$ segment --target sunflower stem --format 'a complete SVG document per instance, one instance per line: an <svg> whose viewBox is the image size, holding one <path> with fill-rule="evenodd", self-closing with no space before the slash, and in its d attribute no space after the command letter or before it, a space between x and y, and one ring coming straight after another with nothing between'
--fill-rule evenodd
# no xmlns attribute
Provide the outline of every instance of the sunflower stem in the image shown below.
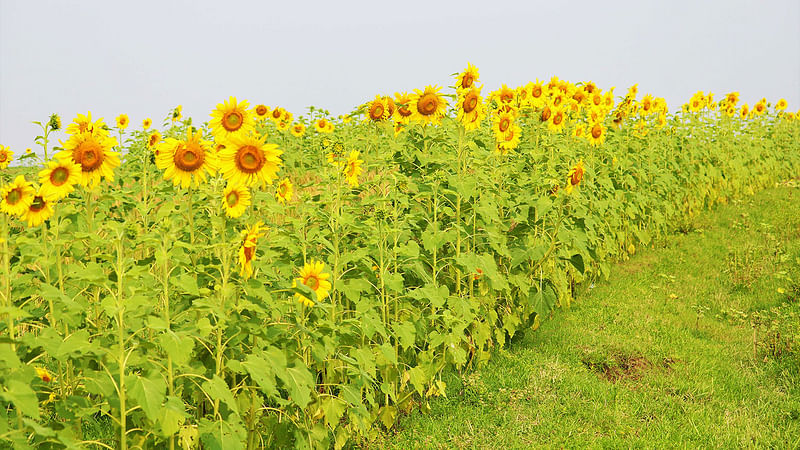
<svg viewBox="0 0 800 450"><path fill-rule="evenodd" d="M1 214L3 218L2 220L3 228L2 236L0 236L0 240L2 240L3 256L3 263L4 293L3 298L6 311L6 324L11 344L11 350L15 352L15 332L14 321L11 314L12 303L11 298L11 290L10 257L8 243L9 234L8 229L9 226L7 214Z"/></svg>

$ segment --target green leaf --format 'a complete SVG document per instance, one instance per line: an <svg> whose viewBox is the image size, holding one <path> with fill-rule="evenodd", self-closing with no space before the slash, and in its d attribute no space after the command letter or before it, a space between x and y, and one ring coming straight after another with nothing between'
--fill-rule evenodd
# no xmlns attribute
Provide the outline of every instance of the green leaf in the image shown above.
<svg viewBox="0 0 800 450"><path fill-rule="evenodd" d="M324 413L324 418L327 426L334 428L338 425L340 420L346 409L347 403L340 399L335 397L324 397L320 402L320 406Z"/></svg>
<svg viewBox="0 0 800 450"><path fill-rule="evenodd" d="M214 401L219 400L223 402L233 411L237 414L239 414L238 405L224 380L217 375L215 375L211 380L202 382L202 388Z"/></svg>
<svg viewBox="0 0 800 450"><path fill-rule="evenodd" d="M166 383L160 378L153 379L137 376L136 380L128 392L131 398L135 400L151 421L157 422L161 414L160 413L161 406L165 399Z"/></svg>
<svg viewBox="0 0 800 450"><path fill-rule="evenodd" d="M405 321L403 322L396 322L392 324L392 327L395 335L398 340L400 345L404 350L415 346L416 334L416 326L411 322Z"/></svg>
<svg viewBox="0 0 800 450"><path fill-rule="evenodd" d="M15 379L7 380L6 385L0 395L4 400L10 402L24 414L37 419L40 417L38 405L38 400L36 394L29 385L20 381Z"/></svg>
<svg viewBox="0 0 800 450"><path fill-rule="evenodd" d="M162 436L168 437L174 435L178 432L186 417L184 402L180 398L172 396L167 396L166 401L163 407L158 422L160 426Z"/></svg>
<svg viewBox="0 0 800 450"><path fill-rule="evenodd" d="M311 400L311 392L313 391L315 384L314 378L307 368L295 365L294 367L290 367L278 373L278 376L285 385L294 403L301 408L305 408Z"/></svg>

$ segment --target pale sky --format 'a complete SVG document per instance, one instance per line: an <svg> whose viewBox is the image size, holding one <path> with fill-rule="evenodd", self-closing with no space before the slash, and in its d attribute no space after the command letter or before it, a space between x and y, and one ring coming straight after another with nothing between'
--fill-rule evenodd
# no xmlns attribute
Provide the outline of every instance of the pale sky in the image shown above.
<svg viewBox="0 0 800 450"><path fill-rule="evenodd" d="M592 80L604 89L617 86L615 93L623 95L628 85L638 83L640 92L665 97L673 110L699 89L720 94L735 90L751 105L763 96L772 102L785 97L791 111L800 108L800 0L754 1L731 0L490 2L394 1L259 2L255 1L154 1L0 0L0 144L10 146L17 155L32 146L38 130L30 121L47 119L50 113L59 113L64 123L87 111L111 124L119 113L128 113L132 126L139 128L143 118L152 117L158 124L171 108L182 103L184 115L205 122L214 106L232 95L255 104L280 105L301 116L311 104L341 115L379 94L409 91L429 84L452 86L452 75L471 62L479 67L485 93L505 83L512 87L554 75L574 82Z"/></svg>

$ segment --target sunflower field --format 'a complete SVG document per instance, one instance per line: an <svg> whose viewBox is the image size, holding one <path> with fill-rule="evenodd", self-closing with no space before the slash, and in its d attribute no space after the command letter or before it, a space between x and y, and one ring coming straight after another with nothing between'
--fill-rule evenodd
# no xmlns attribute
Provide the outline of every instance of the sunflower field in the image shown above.
<svg viewBox="0 0 800 450"><path fill-rule="evenodd" d="M64 128L57 114L41 123L40 152L20 155L18 165L10 148L0 147L2 277L0 289L0 444L17 448L190 448L337 447L358 442L444 393L443 370L465 371L483 362L518 333L535 330L556 307L566 308L594 280L608 276L610 264L691 225L697 212L797 176L800 169L800 121L783 100L742 104L736 91L718 99L701 91L672 114L663 99L639 94L635 85L622 96L588 82L573 83L556 78L484 92L477 68L469 64L447 92L433 85L410 93L376 96L345 117L314 108L301 118L278 106L254 105L232 97L216 106L201 126L174 108L158 127L148 118L135 130L124 113L113 124L80 113Z"/></svg>

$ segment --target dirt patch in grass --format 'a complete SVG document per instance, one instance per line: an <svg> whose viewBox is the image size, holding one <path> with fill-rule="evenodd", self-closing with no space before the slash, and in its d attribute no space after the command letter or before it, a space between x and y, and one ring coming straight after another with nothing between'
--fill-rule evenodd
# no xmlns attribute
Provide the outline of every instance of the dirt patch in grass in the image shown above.
<svg viewBox="0 0 800 450"><path fill-rule="evenodd" d="M615 383L621 380L638 380L648 371L656 369L670 371L677 360L670 358L665 358L654 363L643 356L635 354L628 354L621 352L613 352L607 355L588 354L582 358L582 363L591 371L596 373L602 378L612 383Z"/></svg>

